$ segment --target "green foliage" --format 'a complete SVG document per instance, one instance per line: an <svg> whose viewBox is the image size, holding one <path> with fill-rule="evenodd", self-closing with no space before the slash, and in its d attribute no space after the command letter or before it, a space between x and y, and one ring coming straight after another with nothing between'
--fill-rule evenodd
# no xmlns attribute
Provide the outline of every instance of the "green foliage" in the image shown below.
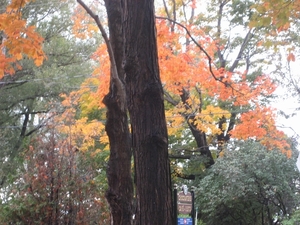
<svg viewBox="0 0 300 225"><path fill-rule="evenodd" d="M201 218L207 225L220 224L226 225L243 224L273 224L274 221L280 221L287 215L292 213L292 211L298 203L298 196L299 188L296 186L299 181L299 172L296 167L295 162L295 158L288 159L285 155L276 150L267 150L262 146L257 143L246 142L236 144L226 151L224 157L218 159L213 167L208 172L207 176L200 181L196 194L197 198L197 205L199 206Z"/></svg>
<svg viewBox="0 0 300 225"><path fill-rule="evenodd" d="M232 19L231 22L235 24L244 25L248 25L250 19L251 19L253 12L253 10L251 10L251 6L254 4L254 1L248 0L233 0L231 5L232 9L231 13L230 14L232 15Z"/></svg>
<svg viewBox="0 0 300 225"><path fill-rule="evenodd" d="M294 211L292 215L282 221L282 225L300 225L300 211L299 209Z"/></svg>
<svg viewBox="0 0 300 225"><path fill-rule="evenodd" d="M51 213L53 214L60 204L60 213L66 212L67 205L73 205L73 212L60 218L73 217L78 221L83 211L79 208L80 202L86 201L80 205L86 207L85 217L98 222L101 217L107 219L107 207L104 198L104 191L106 187L105 160L108 156L108 152L87 152L83 154L78 152L75 161L63 154L59 155L53 154L54 158L48 157L44 158L44 165L39 164L37 156L48 146L48 155L56 149L50 148L47 142L43 147L40 141L45 141L49 136L49 131L46 125L53 124L53 117L63 112L60 95L64 93L68 94L75 89L79 89L83 80L91 75L92 71L90 56L96 49L99 38L92 37L84 41L77 38L72 34L74 1L59 1L35 0L26 5L22 10L22 14L29 24L34 25L38 32L44 37L43 49L47 58L42 66L38 68L26 58L20 61L21 66L13 76L7 75L0 79L0 184L1 192L0 217L0 224L46 224L45 220L49 219ZM53 140L52 144L56 141L60 149L72 150L72 148L61 144L61 140ZM60 193L58 197L52 199L55 187ZM70 163L76 164L77 173L71 170ZM56 168L45 167L49 163L54 163ZM34 146L36 152L29 150L30 146ZM56 183L51 185L51 178ZM85 177L85 181L78 177ZM65 182L61 183L62 176ZM64 221L59 224L68 224Z"/></svg>
<svg viewBox="0 0 300 225"><path fill-rule="evenodd" d="M54 116L62 112L63 108L59 105L61 100L60 93L68 93L79 87L84 78L90 75L92 70L89 58L91 53L95 51L97 41L93 38L87 41L79 41L72 33L72 9L70 1L52 1L36 0L28 4L22 10L23 17L27 19L28 23L36 26L38 32L43 36L44 40L43 49L47 58L42 66L38 68L31 62L25 58L20 62L22 69L17 70L13 76L7 75L0 80L0 143L1 147L0 158L0 185L7 174L14 171L14 167L13 158L17 156L28 143L32 137L40 132L42 127Z"/></svg>

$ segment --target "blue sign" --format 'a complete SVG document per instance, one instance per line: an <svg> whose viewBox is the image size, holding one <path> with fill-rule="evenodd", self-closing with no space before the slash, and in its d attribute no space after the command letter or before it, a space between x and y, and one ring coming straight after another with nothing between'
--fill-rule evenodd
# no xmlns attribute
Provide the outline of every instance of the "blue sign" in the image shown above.
<svg viewBox="0 0 300 225"><path fill-rule="evenodd" d="M192 218L178 218L178 225L193 225L192 222Z"/></svg>

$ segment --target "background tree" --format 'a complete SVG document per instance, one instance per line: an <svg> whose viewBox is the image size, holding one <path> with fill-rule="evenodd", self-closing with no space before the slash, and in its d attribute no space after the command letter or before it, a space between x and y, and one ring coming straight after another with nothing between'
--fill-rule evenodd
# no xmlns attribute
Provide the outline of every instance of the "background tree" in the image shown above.
<svg viewBox="0 0 300 225"><path fill-rule="evenodd" d="M207 225L212 224L279 224L287 216L289 216L298 203L297 197L299 190L296 184L299 182L299 173L295 164L298 154L295 148L293 158L288 158L276 149L270 151L258 143L252 142L245 142L243 143L237 143L226 151L223 157L219 158L213 168L209 170L207 175L198 183L197 198L197 202L200 212L200 217Z"/></svg>
<svg viewBox="0 0 300 225"><path fill-rule="evenodd" d="M250 25L254 27L267 26L267 30L268 36L261 42L274 52L268 56L272 61L273 66L271 68L274 79L281 85L278 94L279 103L285 102L291 106L289 107L283 107L280 112L281 116L283 116L287 119L293 120L297 114L299 109L299 75L297 69L297 65L299 58L299 41L297 31L299 24L299 17L298 13L299 7L299 1L273 1L265 0L260 4L256 3L253 7L253 17ZM296 132L288 125L282 122L281 127L285 128L289 128L289 133L293 132L295 136L297 136Z"/></svg>
<svg viewBox="0 0 300 225"><path fill-rule="evenodd" d="M68 93L73 90L79 88L79 84L91 73L90 63L89 59L90 55L95 49L93 49L95 39L91 38L89 41L79 42L71 32L73 27L72 16L71 3L67 1L57 2L34 1L28 3L18 10L20 19L27 22L29 27L35 26L36 30L43 39L43 55L47 58L42 66L38 68L29 60L25 56L17 61L18 65L13 76L6 74L0 81L0 119L1 133L0 131L2 149L1 154L1 183L3 183L8 172L14 172L14 166L13 159L29 141L32 136L39 133L41 127L45 126L48 120L54 116L63 112L63 108L60 104L61 99L60 93ZM11 49L6 44L4 48ZM25 49L21 45L17 48ZM8 38L5 43L9 42Z"/></svg>
<svg viewBox="0 0 300 225"><path fill-rule="evenodd" d="M22 11L21 9L27 5L31 0L27 0L20 2L16 0L8 2L9 1L2 0L1 2L3 7L0 12L0 50L1 48L0 57L1 62L0 67L0 79L5 75L11 75L15 73L16 69L19 70L22 66L17 62L22 59L24 55L29 58L33 59L36 65L39 66L41 65L44 59L44 54L42 48L42 43L43 39L35 30L35 26L28 26L26 19L23 18Z"/></svg>
<svg viewBox="0 0 300 225"><path fill-rule="evenodd" d="M93 152L91 158L88 150L83 153L71 145L68 138L64 138L58 134L56 129L50 128L46 133L33 140L28 149L19 156L22 163L18 168L18 172L14 177L14 182L6 185L4 198L2 198L1 211L0 216L1 220L1 224L63 224L90 224L109 223L108 209L106 205L104 194L106 188L100 189L97 183L101 180L102 173L105 176L104 168L101 168L101 163L97 162L97 158Z"/></svg>
<svg viewBox="0 0 300 225"><path fill-rule="evenodd" d="M65 126L70 127L67 121L55 120L58 126L54 136L64 137L68 141L68 146L61 140L54 139L49 143L43 143L49 136L49 130L44 128L53 122L53 118L62 113L68 108L60 103L63 96L79 88L82 81L91 75L92 69L90 57L91 53L95 51L95 44L100 38L95 39L92 28L85 34L90 35L89 40L80 41L72 28L76 25L73 21L73 4L69 1L54 2L40 1L21 1L28 4L23 6L15 5L18 13L18 19L23 21L24 28L31 27L31 32L35 30L43 39L43 55L48 59L38 68L23 54L24 58L19 58L13 65L15 69L12 76L7 73L0 80L0 97L1 155L1 193L2 199L1 206L1 222L28 224L32 224L36 222L45 223L50 221L63 224L70 224L74 223L83 224L108 220L107 207L104 199L105 181L104 167L107 154L96 151L100 144L92 147L87 145L86 140L82 141L79 133L77 143L80 144L81 149L85 149L85 153L78 153L75 162L68 158L73 151L73 140L71 136L72 130L65 131ZM44 159L44 164L37 168L24 168L24 164L33 165L38 165L36 155L41 155L40 151L50 151ZM68 168L68 163L81 167L78 173L70 175L71 168ZM80 176L91 176L85 179L89 182L77 180L79 185L77 190L74 189L74 181ZM4 46L8 50L12 48L7 44L11 39L7 38ZM73 212L63 213L69 206L73 206ZM78 206L78 202L85 202L81 212ZM28 150L28 145L37 142L33 149ZM65 150L58 155L56 151L58 147ZM66 186L62 186L62 179L68 180ZM22 44L14 42L19 49L23 48ZM75 110L74 119L79 115L79 110ZM27 188L34 183L32 190ZM46 144L43 146L35 146L42 143ZM102 172L95 176L95 171ZM101 204L102 210L97 209ZM10 28L17 27L10 24ZM53 176L46 174L53 172ZM14 1L10 4L19 3ZM48 162L52 165L47 167ZM83 216L84 220L78 219ZM0 6L5 7L7 3ZM63 204L58 207L59 203Z"/></svg>
<svg viewBox="0 0 300 225"><path fill-rule="evenodd" d="M267 54L268 50L267 46L260 43L261 37L268 34L265 27L252 28L248 26L251 21L253 1L213 1L208 4L203 3L203 8L207 7L205 13L196 11L197 4L193 0L180 3L173 1L164 1L164 10L159 11L164 17L158 17L160 26L158 32L160 51L160 66L165 92L165 98L167 102L169 134L175 137L176 143L171 145L185 143L188 136L190 141L193 153L209 157L206 166L212 165L215 157L222 153L223 145L232 138L244 139L254 138L270 148L280 148L285 154L290 155L289 146L284 138L284 134L275 128L275 112L269 105L274 96L273 94L277 87L271 76L264 73L264 69L268 66L269 62L266 57L262 58L262 52ZM187 153L187 159L191 149L179 147L171 155L181 155ZM249 122L255 119L256 123Z"/></svg>

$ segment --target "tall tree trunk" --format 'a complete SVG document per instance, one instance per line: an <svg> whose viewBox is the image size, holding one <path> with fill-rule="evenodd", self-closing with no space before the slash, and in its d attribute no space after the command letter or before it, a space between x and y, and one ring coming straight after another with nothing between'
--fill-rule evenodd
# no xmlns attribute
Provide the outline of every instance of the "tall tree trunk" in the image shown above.
<svg viewBox="0 0 300 225"><path fill-rule="evenodd" d="M207 138L205 132L202 131L197 128L197 122L195 118L195 115L187 114L189 115L185 115L185 118L197 144L199 151L202 156L206 157L205 167L207 168L214 164L214 160L208 145L207 142ZM180 95L181 99L181 100L184 104L187 110L191 107L187 100L189 99L190 95L189 91L188 91L183 88L182 90L182 94ZM202 108L201 104L200 107L200 113L202 109ZM201 99L201 95L200 97L200 101Z"/></svg>
<svg viewBox="0 0 300 225"><path fill-rule="evenodd" d="M168 144L166 123L164 111L163 92L159 74L154 11L154 4L153 0L124 0L124 24L125 58L124 65L126 76L126 88L128 99L128 107L130 115L132 131L132 141L135 164L136 192L136 218L135 223L139 225L157 224L172 225L172 200L171 191L170 168L168 157Z"/></svg>
<svg viewBox="0 0 300 225"><path fill-rule="evenodd" d="M109 188L106 194L106 197L109 203L111 211L111 216L112 224L117 225L130 225L132 218L132 210L133 188L131 173L131 161L130 138L128 128L128 121L126 112L122 111L118 105L118 100L113 97L115 96L111 88L110 93L105 97L104 102L107 107L107 114L106 131L108 135L110 144L110 156L107 169L107 175Z"/></svg>
<svg viewBox="0 0 300 225"><path fill-rule="evenodd" d="M135 223L139 225L156 224L172 225L172 201L170 171L168 156L168 141L163 99L163 92L159 74L154 9L154 0L105 0L109 24L110 42L107 37L97 15L93 14L89 8L85 6L81 0L77 0L89 13L96 21L104 37L109 48L110 59L112 64L110 91L103 100L107 108L107 118L106 129L110 143L110 158L107 173L109 188L107 196L111 209L113 224L131 224L132 186L130 173L131 157L131 146L134 151L136 186L136 216ZM128 127L126 100L123 96L127 96L129 114L131 120L132 136L131 143ZM126 85L126 94L122 91Z"/></svg>
<svg viewBox="0 0 300 225"><path fill-rule="evenodd" d="M107 174L109 188L107 192L106 197L110 205L111 210L112 224L117 225L128 225L132 224L132 212L133 190L133 184L131 174L131 144L127 113L126 102L121 102L127 98L121 99L118 97L125 94L124 90L119 90L120 85L116 85L113 75L111 75L110 91L106 96L103 101L107 107L107 115L106 130L109 137L110 147L110 158L108 163ZM121 0L105 0L105 4L107 9L109 27L110 41L118 74L117 75L120 81L123 83L124 75L124 71L122 67L123 55L122 13Z"/></svg>
<svg viewBox="0 0 300 225"><path fill-rule="evenodd" d="M205 167L208 168L214 164L214 160L208 145L207 142L207 140L205 132L202 131L197 128L194 122L197 122L194 120L192 122L188 122L189 127L194 137L201 155L205 157ZM193 119L194 118L191 118L189 119Z"/></svg>

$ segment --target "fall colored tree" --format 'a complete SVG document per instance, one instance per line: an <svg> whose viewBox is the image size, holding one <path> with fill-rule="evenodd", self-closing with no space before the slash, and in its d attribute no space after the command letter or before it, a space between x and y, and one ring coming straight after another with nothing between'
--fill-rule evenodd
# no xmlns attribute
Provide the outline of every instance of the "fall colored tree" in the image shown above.
<svg viewBox="0 0 300 225"><path fill-rule="evenodd" d="M18 62L25 56L34 60L34 62L38 67L44 62L45 56L42 49L42 45L43 39L35 30L35 26L28 26L25 19L22 18L21 8L30 2L30 0L19 1L17 0L13 0L6 8L5 12L0 14L0 56L0 78L8 74L13 74L16 70L20 70L22 67Z"/></svg>
<svg viewBox="0 0 300 225"><path fill-rule="evenodd" d="M19 46L17 51L22 51L24 43L31 43L25 33L26 29L31 26L32 35L38 32L43 42L43 55L47 58L42 65L38 67L26 55L26 51L18 61L9 60L14 57L9 53L5 55L6 59L15 70L11 74L6 73L0 80L0 124L1 128L0 179L1 192L0 217L1 224L87 224L104 222L109 224L109 213L105 198L105 164L106 152L97 152L97 146L90 148L86 147L92 139L84 140L85 145L80 145L85 152L73 151L77 148L70 147L72 142L72 129L65 133L65 128L60 121L55 132L51 130L52 137L51 142L48 126L55 116L63 112L67 107L61 104L60 93L68 94L71 90L78 89L83 79L91 74L90 54L94 51L91 44L98 43L92 36L89 41L79 41L72 33L72 9L70 1L54 1L36 0L23 5L20 9L15 11L17 17L25 23L21 31L23 40L17 37L18 30L14 30L16 36L9 36L3 45L7 53L12 48ZM9 28L11 32L19 25L14 26L14 21L9 21ZM9 4L18 3L24 3L28 1L10 1ZM34 51L36 42L29 46ZM81 144L78 133L77 145ZM0 6L6 8L7 2ZM14 46L7 45L13 41ZM12 38L18 38L19 43ZM7 11L5 16L10 16ZM7 36L3 30L3 35ZM61 151L56 151L58 147Z"/></svg>
<svg viewBox="0 0 300 225"><path fill-rule="evenodd" d="M299 28L299 15L298 13L300 5L299 1L273 1L265 0L262 5L254 4L255 13L251 24L254 28L262 25L268 27L268 38L266 38L261 42L270 48L273 48L274 53L270 55L273 62L276 62L276 66L271 72L276 75L277 82L287 91L281 97L285 99L290 99L292 98L299 102L299 97L300 97L298 65L299 57L299 41L297 32ZM289 118L297 113L298 109L296 105L293 112L285 112L282 108L282 112L286 118Z"/></svg>
<svg viewBox="0 0 300 225"><path fill-rule="evenodd" d="M252 9L253 7L253 13L252 20L250 26L259 26L270 27L271 24L278 32L285 31L290 28L293 24L295 20L299 19L299 15L298 12L300 8L300 1L297 0L295 1L290 0L286 1L278 0L280 1L270 0L263 0L262 2L253 4Z"/></svg>
<svg viewBox="0 0 300 225"><path fill-rule="evenodd" d="M201 13L196 14L196 5L194 1L185 4L172 1L168 5L165 1L164 9L159 12L163 15L158 18L159 28L158 35L160 58L160 67L165 90L165 98L170 107L167 113L169 120L168 124L170 128L168 133L179 138L185 127L189 128L195 139L199 153L209 157L208 166L214 163L209 147L217 148L217 156L222 152L222 146L232 138L253 138L267 145L271 148L275 147L280 149L289 156L291 153L283 133L276 129L273 109L267 107L264 102L271 98L276 86L269 75L263 73L258 65L254 63L259 60L253 56L259 57L264 49L259 40L259 35L263 34L263 29L254 29L249 26L250 16L247 11L247 7L251 7L250 2L246 3L239 1L229 5L229 1L210 1L207 16ZM235 32L226 30L224 23L234 24L245 33L244 37L231 37L229 32ZM237 56L228 57L233 52L237 52ZM234 18L227 18L226 14L231 14ZM211 25L212 21L216 24L215 28ZM187 122L187 126L182 125Z"/></svg>
<svg viewBox="0 0 300 225"><path fill-rule="evenodd" d="M259 3L256 2L253 6L253 14L250 26L257 28L262 26L267 28L266 30L268 34L265 38L261 40L261 44L273 49L273 53L270 56L273 62L276 62L276 66L271 72L276 75L275 78L286 91L286 93L280 98L295 98L299 101L299 76L297 66L299 59L299 41L297 32L299 28L299 17L300 1L279 1L265 0ZM294 112L290 113L284 113L284 109L281 110L285 117L290 117L297 113L297 109L296 106Z"/></svg>
<svg viewBox="0 0 300 225"><path fill-rule="evenodd" d="M251 23L251 9L253 2L235 1L233 5L226 1L211 1L207 15L201 13L197 14L195 1L185 2L169 1L164 3L164 9L158 10L157 25L157 34L160 70L166 103L166 117L169 128L169 135L174 142L169 145L174 146L176 142L180 145L186 141L181 137L193 136L195 149L192 154L199 154L208 160L204 164L208 167L212 165L216 157L222 156L225 143L232 139L255 139L271 149L278 148L290 158L291 152L283 132L277 130L275 124L275 110L268 106L268 101L277 87L270 75L263 73L263 63L269 63L266 59L264 62L262 53L268 50L266 45L260 41L262 35L266 34L265 29L254 29ZM106 101L108 97L120 99L124 97L123 88L126 88L131 81L126 73L126 80L123 71L126 66L123 56L124 42L118 42L126 36L119 25L123 18L119 4L111 0L107 5L111 44L116 66L109 67L108 63L109 57L105 53L106 49L103 44L94 55L101 63L101 67L95 70L94 83L98 79L99 89L95 92L85 92L83 100L79 102L85 109L103 106L100 100L108 93L104 101L108 109L107 116L120 115L120 112L115 114L112 110L126 109L122 102L115 99L115 108L109 108ZM243 32L244 36L238 35L231 39L230 32L223 27L224 23L239 27ZM123 123L114 127L122 127L127 131L127 125ZM117 120L122 121L127 120L124 112L122 117ZM108 85L108 74L112 72L110 85ZM178 152L182 155L187 150L181 148ZM115 175L121 180L123 175L118 172ZM226 56L233 53L238 53L231 58ZM96 15L92 14L93 19L99 19ZM113 192L120 194L120 188ZM211 26L212 20L217 26ZM111 132L111 141L115 140ZM233 14L232 18L225 16ZM134 91L138 91L135 86ZM119 171L117 166L115 171Z"/></svg>
<svg viewBox="0 0 300 225"><path fill-rule="evenodd" d="M14 178L14 182L6 186L5 192L5 197L1 206L1 224L37 224L109 224L109 214L105 199L104 192L98 189L98 178L101 174L99 164L95 167L93 160L89 159L88 152L83 153L71 145L70 139L60 135L55 128L49 128L46 133L33 140L28 149L21 154L22 167L19 167L19 172ZM93 152L94 158L97 153Z"/></svg>
<svg viewBox="0 0 300 225"><path fill-rule="evenodd" d="M42 65L38 67L28 57L23 57L17 63L23 67L15 70L13 75L6 75L0 79L0 127L1 125L0 140L1 149L0 156L0 184L5 186L5 181L8 175L15 172L15 168L14 157L20 153L25 148L33 137L43 132L42 128L55 116L63 112L64 108L61 104L61 99L60 94L66 94L79 88L82 81L89 76L92 71L90 56L95 50L94 44L98 42L94 36L87 41L79 41L72 32L73 23L72 20L73 11L71 5L71 1L54 1L36 0L33 2L29 2L19 9L19 15L31 26L35 26L35 30L43 40L43 54L47 58ZM0 8L4 10L9 3L4 1ZM19 47L22 49L23 41ZM11 25L10 30L15 26Z"/></svg>

